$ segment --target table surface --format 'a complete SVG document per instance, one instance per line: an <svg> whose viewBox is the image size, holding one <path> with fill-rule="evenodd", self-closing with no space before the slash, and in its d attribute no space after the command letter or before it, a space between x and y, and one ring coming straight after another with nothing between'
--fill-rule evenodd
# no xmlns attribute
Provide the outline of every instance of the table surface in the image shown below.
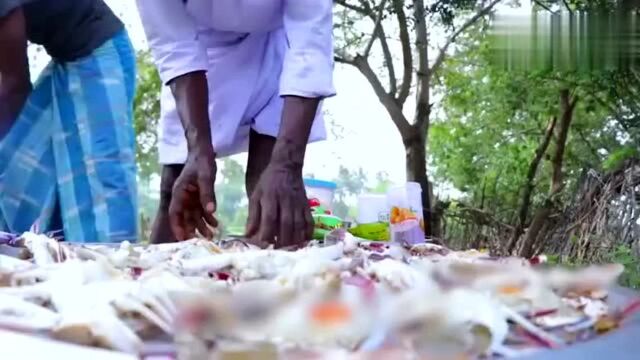
<svg viewBox="0 0 640 360"><path fill-rule="evenodd" d="M582 343L567 347L562 349L550 351L545 351L521 358L524 360L577 360L596 359L619 360L636 360L640 359L640 313L637 313L626 321L620 329L587 342ZM622 306L635 299L640 298L640 293L626 288L615 288L610 293L610 304L615 307Z"/></svg>
<svg viewBox="0 0 640 360"><path fill-rule="evenodd" d="M629 360L640 360L640 311L625 322L621 328L608 334L584 343L557 350L544 351L520 358L526 360L579 360L586 359ZM130 356L123 355L115 356L114 352L103 351L34 338L28 336L0 331L3 346L0 346L0 359L8 359L12 356L3 357L3 354L10 355L18 353L33 355L22 358L46 358L35 354L53 354L57 351L69 351L70 355L79 354L78 359L107 360L132 360ZM640 293L629 289L621 288L616 288L611 291L609 300L611 305L616 308L621 307L633 300L640 298ZM15 255L14 250L0 245L0 254ZM80 351L85 348L94 352L90 354ZM118 246L120 244L101 244L99 245ZM66 360L72 359L75 357L71 356L64 359ZM36 341L42 344L35 346ZM28 345L30 340L34 345Z"/></svg>
<svg viewBox="0 0 640 360"><path fill-rule="evenodd" d="M75 345L39 337L31 336L3 330L0 330L0 359L28 359L32 360L47 359L55 360L59 359L70 360L138 360L137 357L130 355L117 352L88 347Z"/></svg>

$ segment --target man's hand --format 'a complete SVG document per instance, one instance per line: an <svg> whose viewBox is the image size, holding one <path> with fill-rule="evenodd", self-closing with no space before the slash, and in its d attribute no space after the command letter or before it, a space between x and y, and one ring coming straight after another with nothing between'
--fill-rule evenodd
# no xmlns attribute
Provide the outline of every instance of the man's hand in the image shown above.
<svg viewBox="0 0 640 360"><path fill-rule="evenodd" d="M307 199L302 177L302 171L306 147L313 122L321 99L286 96L284 101L283 118L279 134L269 164L260 178L250 200L246 237L262 247L272 243L279 248L300 245L311 239L313 231L313 221Z"/></svg>
<svg viewBox="0 0 640 360"><path fill-rule="evenodd" d="M205 72L197 71L182 75L170 81L169 85L176 101L177 110L184 128L188 147L188 154L184 169L174 184L171 203L169 209L169 217L172 230L178 241L185 240L194 236L196 228L204 237L210 238L214 235L206 225L217 227L217 221L213 216L216 206L214 192L214 186L216 173L215 154L211 139L208 109L208 86Z"/></svg>
<svg viewBox="0 0 640 360"><path fill-rule="evenodd" d="M174 185L171 203L169 209L169 217L172 230L178 241L182 241L195 237L196 231L210 240L214 234L208 226L217 227L218 223L213 214L216 208L214 189L215 178L217 170L214 153L204 154L193 153L189 155L184 168Z"/></svg>
<svg viewBox="0 0 640 360"><path fill-rule="evenodd" d="M279 248L300 245L311 239L313 232L313 221L307 199L302 177L302 169L291 166L283 166L273 162L264 171L250 200L249 214L247 230L247 237L252 238L256 244L263 246L273 244Z"/></svg>

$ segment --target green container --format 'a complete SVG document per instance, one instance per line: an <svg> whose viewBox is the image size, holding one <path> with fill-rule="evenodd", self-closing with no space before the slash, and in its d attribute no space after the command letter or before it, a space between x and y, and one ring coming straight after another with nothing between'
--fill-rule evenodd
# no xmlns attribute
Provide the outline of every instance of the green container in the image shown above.
<svg viewBox="0 0 640 360"><path fill-rule="evenodd" d="M331 231L342 227L343 225L342 219L332 215L324 214L313 214L313 218L315 226L314 230L313 239L318 240L324 240L325 236Z"/></svg>
<svg viewBox="0 0 640 360"><path fill-rule="evenodd" d="M379 241L388 241L390 237L389 236L389 224L385 222L377 222L375 223L359 224L359 225L348 230L351 234L355 236L366 240Z"/></svg>

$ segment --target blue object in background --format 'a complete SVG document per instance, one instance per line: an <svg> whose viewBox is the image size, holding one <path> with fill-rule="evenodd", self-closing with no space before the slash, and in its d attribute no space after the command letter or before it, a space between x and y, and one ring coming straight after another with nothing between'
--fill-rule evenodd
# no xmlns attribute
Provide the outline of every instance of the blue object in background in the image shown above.
<svg viewBox="0 0 640 360"><path fill-rule="evenodd" d="M303 179L305 187L306 186L312 188L324 188L332 190L334 190L337 188L337 184L333 182L315 179L310 179L306 178L308 179Z"/></svg>

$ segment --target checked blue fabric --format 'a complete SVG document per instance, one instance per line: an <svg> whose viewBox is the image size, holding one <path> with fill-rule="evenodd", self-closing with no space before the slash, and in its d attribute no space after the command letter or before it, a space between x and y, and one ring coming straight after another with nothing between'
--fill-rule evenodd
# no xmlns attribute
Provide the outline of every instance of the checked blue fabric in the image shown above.
<svg viewBox="0 0 640 360"><path fill-rule="evenodd" d="M135 54L126 31L122 31L88 56L72 62L51 62L40 76L19 117L9 132L0 142L0 230L20 234L37 222L41 232L64 229L64 240L71 242L116 242L137 240L137 196L135 150L135 138L132 121L135 90Z"/></svg>

